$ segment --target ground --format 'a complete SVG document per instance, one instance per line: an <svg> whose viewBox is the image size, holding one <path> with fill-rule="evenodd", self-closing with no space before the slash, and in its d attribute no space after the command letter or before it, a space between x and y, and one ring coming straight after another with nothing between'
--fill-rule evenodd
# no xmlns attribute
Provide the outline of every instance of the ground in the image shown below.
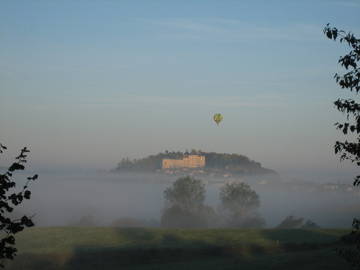
<svg viewBox="0 0 360 270"><path fill-rule="evenodd" d="M29 270L36 269L59 270L126 269L184 269L188 270L193 269L304 269L350 269L349 265L336 254L335 250L339 245L338 238L348 232L344 230L323 229L319 230L279 230L275 229L261 230L221 229L200 229L196 230L174 229L152 229L138 228L134 229L110 228L50 227L52 228L36 228L27 230L18 235L18 245L19 253L16 259L7 265L7 269L18 269Z"/></svg>

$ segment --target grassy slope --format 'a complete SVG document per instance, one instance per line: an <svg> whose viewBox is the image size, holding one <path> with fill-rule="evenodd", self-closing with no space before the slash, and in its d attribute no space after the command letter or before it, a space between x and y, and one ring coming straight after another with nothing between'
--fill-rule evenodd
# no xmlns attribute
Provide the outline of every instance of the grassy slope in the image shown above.
<svg viewBox="0 0 360 270"><path fill-rule="evenodd" d="M278 269L348 269L348 265L334 253L335 243L340 235L344 235L345 230L314 230L310 231L298 230L242 230L220 229L202 230L144 229L88 228L76 228L62 227L60 228L35 228L24 232L18 235L18 244L19 254L16 260L8 265L9 269L70 269L152 269Z"/></svg>

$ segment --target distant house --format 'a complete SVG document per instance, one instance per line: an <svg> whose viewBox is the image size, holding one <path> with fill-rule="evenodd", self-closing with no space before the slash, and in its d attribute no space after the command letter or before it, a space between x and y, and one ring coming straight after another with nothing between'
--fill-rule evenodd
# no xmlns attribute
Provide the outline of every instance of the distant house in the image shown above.
<svg viewBox="0 0 360 270"><path fill-rule="evenodd" d="M205 156L195 155L189 155L181 159L163 159L162 162L162 169L182 168L198 168L205 167Z"/></svg>

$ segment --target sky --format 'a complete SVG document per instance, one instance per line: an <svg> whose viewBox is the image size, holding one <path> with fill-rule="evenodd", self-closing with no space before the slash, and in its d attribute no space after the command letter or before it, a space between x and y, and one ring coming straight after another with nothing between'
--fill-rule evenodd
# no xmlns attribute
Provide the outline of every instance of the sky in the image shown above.
<svg viewBox="0 0 360 270"><path fill-rule="evenodd" d="M344 138L334 129L334 123L345 118L334 108L333 101L348 94L338 87L333 79L334 72L341 71L336 61L349 50L345 45L328 40L321 31L327 23L360 35L360 1L334 0L298 1L214 1L210 0L184 1L65 1L14 1L2 0L0 6L0 141L10 148L5 161L23 146L31 148L30 162L33 169L56 168L111 169L124 157L137 158L167 150L183 151L189 149L243 154L269 168L280 171L335 172L347 172L353 168L345 163L340 164L333 151L334 141ZM223 113L224 119L218 128L211 120L214 113Z"/></svg>

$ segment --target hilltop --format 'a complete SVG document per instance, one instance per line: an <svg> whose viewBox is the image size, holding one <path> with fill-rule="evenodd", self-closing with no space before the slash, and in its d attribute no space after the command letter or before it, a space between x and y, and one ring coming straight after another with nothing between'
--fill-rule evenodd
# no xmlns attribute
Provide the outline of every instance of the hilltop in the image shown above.
<svg viewBox="0 0 360 270"><path fill-rule="evenodd" d="M220 175L229 177L235 175L275 174L277 174L275 171L262 167L261 163L254 161L243 155L235 154L208 152L192 150L191 152L169 151L162 152L155 155L150 155L146 157L138 159L133 159L125 158L121 160L113 171L116 172L161 172L169 174L179 174L186 173L212 175ZM167 159L182 160L190 155L205 156L205 166L201 167L193 168L186 167L182 168L168 168L164 169L162 166L163 159Z"/></svg>

